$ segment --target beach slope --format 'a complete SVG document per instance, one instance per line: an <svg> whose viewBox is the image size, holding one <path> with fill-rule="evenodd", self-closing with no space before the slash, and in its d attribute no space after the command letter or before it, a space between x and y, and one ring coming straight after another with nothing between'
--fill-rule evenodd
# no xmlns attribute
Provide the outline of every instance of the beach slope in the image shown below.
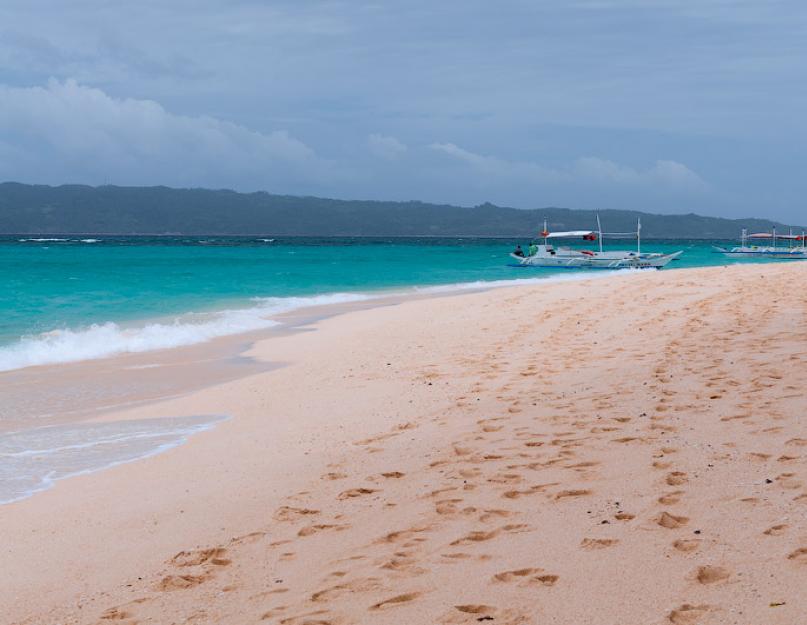
<svg viewBox="0 0 807 625"><path fill-rule="evenodd" d="M0 612L9 623L183 623L315 625L382 624L649 624L798 623L807 613L807 329L807 264L771 264L618 275L605 279L513 288L415 301L332 317L304 332L258 342L249 355L286 366L108 418L225 413L231 419L160 456L61 482L49 491L0 509L0 529L6 542L0 579Z"/></svg>

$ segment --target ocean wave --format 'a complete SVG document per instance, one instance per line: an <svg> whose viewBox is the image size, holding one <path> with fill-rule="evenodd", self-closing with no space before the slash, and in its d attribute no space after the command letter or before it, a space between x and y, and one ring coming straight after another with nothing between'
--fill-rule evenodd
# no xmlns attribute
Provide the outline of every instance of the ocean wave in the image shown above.
<svg viewBox="0 0 807 625"><path fill-rule="evenodd" d="M43 237L38 238L21 238L16 241L23 243L28 242L36 243L51 242L77 242L91 244L100 242L100 239L92 238L73 239L67 238Z"/></svg>
<svg viewBox="0 0 807 625"><path fill-rule="evenodd" d="M15 343L0 348L0 372L29 367L96 359L127 353L136 353L196 344L220 337L269 328L280 324L272 316L304 307L367 300L370 295L347 293L334 293L321 296L256 298L252 307L206 313L187 313L169 322L158 322L132 327L125 327L113 322L94 324L84 328L56 330L22 338Z"/></svg>
<svg viewBox="0 0 807 625"><path fill-rule="evenodd" d="M69 240L64 238L23 238L17 240L20 242L65 242Z"/></svg>
<svg viewBox="0 0 807 625"><path fill-rule="evenodd" d="M182 315L169 322L155 322L139 326L125 327L111 321L77 329L54 330L33 336L24 337L15 343L0 348L0 372L35 366L74 362L108 357L128 353L136 353L203 343L215 338L269 328L280 324L273 317L283 313L309 307L371 300L380 298L421 294L436 294L524 285L534 285L595 279L622 273L637 273L630 269L612 272L584 272L571 275L552 275L531 278L458 283L363 293L335 293L312 296L252 298L252 307L207 313L190 313Z"/></svg>

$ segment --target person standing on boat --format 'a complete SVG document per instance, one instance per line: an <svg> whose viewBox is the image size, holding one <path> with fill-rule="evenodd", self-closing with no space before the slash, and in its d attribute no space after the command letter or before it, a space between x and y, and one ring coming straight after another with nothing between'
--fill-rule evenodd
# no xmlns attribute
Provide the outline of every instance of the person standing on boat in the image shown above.
<svg viewBox="0 0 807 625"><path fill-rule="evenodd" d="M531 242L529 247L528 250L528 254L529 256L533 256L537 253L538 249L538 246L534 243L536 242Z"/></svg>

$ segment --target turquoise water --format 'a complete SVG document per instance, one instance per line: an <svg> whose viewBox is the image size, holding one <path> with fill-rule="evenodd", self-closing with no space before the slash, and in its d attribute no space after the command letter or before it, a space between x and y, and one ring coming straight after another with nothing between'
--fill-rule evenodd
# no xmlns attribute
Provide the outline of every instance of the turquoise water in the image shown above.
<svg viewBox="0 0 807 625"><path fill-rule="evenodd" d="M39 240L23 237L0 239L0 370L193 343L214 337L273 325L266 316L303 305L358 299L381 290L543 277L570 270L510 267L508 253L517 241L488 239L293 239L99 237L95 239ZM668 252L683 249L686 254L670 268L732 263L711 250L712 241L646 241L642 251ZM610 247L623 249L633 244L624 240Z"/></svg>

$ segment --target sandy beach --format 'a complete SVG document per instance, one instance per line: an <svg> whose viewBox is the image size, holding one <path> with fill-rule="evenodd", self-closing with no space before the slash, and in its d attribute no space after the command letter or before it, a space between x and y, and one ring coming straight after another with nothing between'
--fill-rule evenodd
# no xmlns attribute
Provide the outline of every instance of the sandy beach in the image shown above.
<svg viewBox="0 0 807 625"><path fill-rule="evenodd" d="M17 625L128 624L435 625L621 624L797 624L807 615L807 315L807 265L795 263L675 270L429 298L352 311L312 323L299 332L259 340L244 355L266 364L172 398L96 415L103 420L222 415L229 419L160 455L59 482L47 492L1 507L0 622Z"/></svg>

